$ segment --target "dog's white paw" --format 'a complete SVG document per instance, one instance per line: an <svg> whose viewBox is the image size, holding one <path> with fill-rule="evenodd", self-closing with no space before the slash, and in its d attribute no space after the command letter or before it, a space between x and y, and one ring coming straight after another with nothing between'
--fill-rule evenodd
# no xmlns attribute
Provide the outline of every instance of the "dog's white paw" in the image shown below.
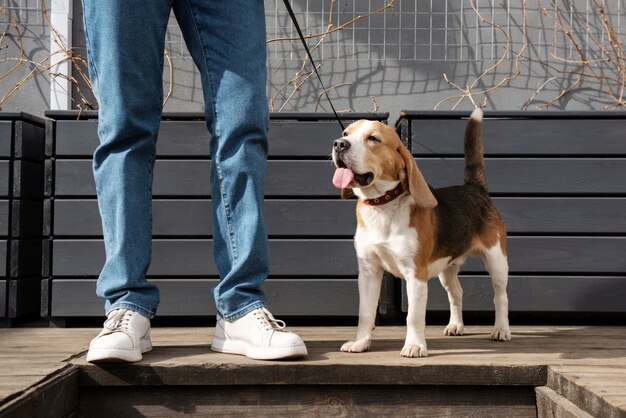
<svg viewBox="0 0 626 418"><path fill-rule="evenodd" d="M507 341L511 340L511 332L508 326L496 326L493 331L491 335L491 340L496 341Z"/></svg>
<svg viewBox="0 0 626 418"><path fill-rule="evenodd" d="M368 350L370 346L371 340L367 338L363 338L356 341L349 341L343 344L341 348L341 352L347 352L356 353L363 352Z"/></svg>
<svg viewBox="0 0 626 418"><path fill-rule="evenodd" d="M444 335L449 336L459 336L463 335L464 328L464 324L462 323L456 323L450 322L444 331Z"/></svg>
<svg viewBox="0 0 626 418"><path fill-rule="evenodd" d="M405 344L401 351L401 356L406 357L414 358L415 357L427 357L428 355L427 349L425 344Z"/></svg>

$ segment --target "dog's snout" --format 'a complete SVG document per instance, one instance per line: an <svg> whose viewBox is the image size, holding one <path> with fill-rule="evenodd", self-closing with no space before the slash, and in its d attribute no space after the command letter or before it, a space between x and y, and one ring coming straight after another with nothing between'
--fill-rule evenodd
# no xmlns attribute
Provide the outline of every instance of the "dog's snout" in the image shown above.
<svg viewBox="0 0 626 418"><path fill-rule="evenodd" d="M336 140L335 140L333 145L333 149L338 153L345 151L350 148L350 142L344 139L338 139Z"/></svg>

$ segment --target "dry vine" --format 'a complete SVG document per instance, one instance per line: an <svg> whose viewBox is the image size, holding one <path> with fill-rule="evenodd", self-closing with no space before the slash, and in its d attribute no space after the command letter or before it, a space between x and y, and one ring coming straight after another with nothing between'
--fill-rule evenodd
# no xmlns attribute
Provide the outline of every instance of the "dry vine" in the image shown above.
<svg viewBox="0 0 626 418"><path fill-rule="evenodd" d="M270 97L269 103L271 111L282 111L292 98L296 96L300 91L305 82L315 75L314 70L306 68L309 60L306 54L301 65L294 77L282 86ZM310 48L311 53L320 48L327 36L345 29L364 19L383 12L388 9L393 7L395 0L389 0L381 7L371 12L356 17L343 23L336 27L333 24L333 16L336 0L330 0L329 10L330 10L325 30L321 32L304 36L305 39L310 39L319 38L314 46ZM351 85L353 83L342 83L328 87L325 91L320 92L315 103L314 112L318 110L321 99L328 91ZM287 37L269 39L267 43L282 41L299 41L301 38ZM277 102L281 98L285 98L277 110ZM374 111L378 111L378 106L373 99ZM321 69L322 65L318 64L316 67L318 71ZM291 90L288 94L284 92ZM351 111L349 109L341 111Z"/></svg>
<svg viewBox="0 0 626 418"><path fill-rule="evenodd" d="M526 0L522 1L522 19L523 41L521 49L514 56L515 71L492 85L476 91L476 85L490 74L496 74L496 70L504 61L511 48L511 36L497 23L486 20L477 9L473 0L469 0L471 7L482 23L489 25L501 33L505 41L504 50L497 61L476 77L470 85L462 87L448 79L447 75L443 74L444 81L462 94L446 97L436 104L435 109L448 101L457 100L452 107L453 110L466 98L479 108L472 96L484 95L483 108L486 104L487 94L510 83L522 73L521 66L522 61L535 62L556 73L540 84L527 101L522 105L522 109L527 109L545 87L556 80L567 80L569 76L574 76L574 81L570 83L556 95L542 104L534 106L539 110L550 108L567 95L574 92L585 81L594 81L598 83L601 91L610 99L610 103L603 108L605 109L626 107L624 96L626 88L626 56L618 33L613 26L602 3L597 0L591 0L593 14L602 20L602 37L597 37L588 23L582 21L577 13L572 13L576 23L593 42L596 47L592 50L601 53L600 58L590 59L582 46L583 42L577 37L577 33L567 21L563 14L563 9L575 10L573 0L560 1L552 0L550 8L546 7L541 0L536 0L537 5L542 14L551 21L554 32L554 39L550 49L550 56L554 62L532 58L525 53L528 49L527 10ZM577 59L568 59L557 55L557 34L561 34L576 51ZM579 68L573 69L565 68L573 65ZM617 75L604 75L608 71ZM607 41L601 41L606 36Z"/></svg>

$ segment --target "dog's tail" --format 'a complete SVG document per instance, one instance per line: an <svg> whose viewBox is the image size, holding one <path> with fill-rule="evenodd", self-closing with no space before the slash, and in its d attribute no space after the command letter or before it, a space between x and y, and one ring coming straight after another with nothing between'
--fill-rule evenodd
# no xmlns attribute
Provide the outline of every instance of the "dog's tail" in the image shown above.
<svg viewBox="0 0 626 418"><path fill-rule="evenodd" d="M466 185L475 185L487 190L487 184L485 179L483 150L482 133L482 127L483 113L481 109L476 109L472 113L466 128L464 143L465 168L464 181Z"/></svg>

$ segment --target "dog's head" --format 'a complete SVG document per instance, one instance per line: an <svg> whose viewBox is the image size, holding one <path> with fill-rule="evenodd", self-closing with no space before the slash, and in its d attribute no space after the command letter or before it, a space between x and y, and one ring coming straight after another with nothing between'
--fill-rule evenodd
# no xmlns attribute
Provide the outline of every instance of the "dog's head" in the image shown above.
<svg viewBox="0 0 626 418"><path fill-rule="evenodd" d="M343 137L334 141L332 155L336 168L333 183L336 187L342 189L342 196L346 197L353 188L359 197L379 195L394 188L401 182L404 191L409 193L418 205L425 208L433 208L437 203L410 153L403 144L393 128L377 121L359 120L348 126L343 133Z"/></svg>

